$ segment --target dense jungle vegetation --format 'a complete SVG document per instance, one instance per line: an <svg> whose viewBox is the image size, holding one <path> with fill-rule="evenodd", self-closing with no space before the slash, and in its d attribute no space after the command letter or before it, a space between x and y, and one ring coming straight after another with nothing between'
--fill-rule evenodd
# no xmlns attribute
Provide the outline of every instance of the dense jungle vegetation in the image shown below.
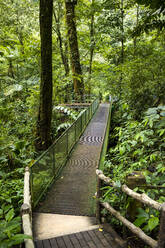
<svg viewBox="0 0 165 248"><path fill-rule="evenodd" d="M70 110L57 107L58 104L73 100L83 100L84 95L96 95L106 102L110 94L115 100L113 107L110 145L103 172L119 184L119 190L114 191L109 187L103 187L104 199L125 214L130 204L130 199L125 197L120 191L120 185L126 180L126 176L136 171L142 171L148 184L155 186L165 186L164 166L165 154L165 64L165 3L160 0L49 0L0 0L0 193L0 248L19 247L24 237L21 233L20 208L23 198L23 175L25 166L31 166L41 151L47 148L58 135L73 122L79 113ZM139 207L138 212L134 217L133 221L150 235L156 237L159 224L158 212L150 209ZM164 190L135 188L136 191L145 192L152 198L160 202L165 202ZM118 227L122 224L110 217L112 223ZM50 11L46 12L45 6L48 6Z"/></svg>

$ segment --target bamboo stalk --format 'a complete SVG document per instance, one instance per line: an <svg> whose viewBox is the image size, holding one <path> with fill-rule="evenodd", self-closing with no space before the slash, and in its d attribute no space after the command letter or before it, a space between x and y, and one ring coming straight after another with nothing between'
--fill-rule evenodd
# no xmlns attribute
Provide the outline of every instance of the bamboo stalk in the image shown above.
<svg viewBox="0 0 165 248"><path fill-rule="evenodd" d="M114 216L118 219L128 228L135 234L140 238L146 243L152 247L153 248L158 248L157 243L157 241L156 241L150 237L145 234L140 228L135 226L135 225L130 222L125 218L117 211L110 206L109 203L105 202L100 204L105 208Z"/></svg>

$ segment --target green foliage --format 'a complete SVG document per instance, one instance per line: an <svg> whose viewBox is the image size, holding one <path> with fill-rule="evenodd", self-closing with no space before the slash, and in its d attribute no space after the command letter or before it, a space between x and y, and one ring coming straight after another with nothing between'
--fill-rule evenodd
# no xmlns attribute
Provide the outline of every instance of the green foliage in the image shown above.
<svg viewBox="0 0 165 248"><path fill-rule="evenodd" d="M112 118L115 123L114 131L111 137L111 141L114 145L110 150L105 166L107 175L113 176L118 188L114 192L110 187L104 188L106 200L110 200L118 209L120 202L121 210L129 205L124 195L121 195L120 186L125 180L125 176L136 170L142 170L148 183L156 185L164 184L164 137L165 133L164 124L165 112L164 108L165 100L164 93L165 89L164 74L165 55L164 50L165 45L164 24L164 1L155 0L132 0L124 1L123 12L121 2L112 0L90 1L83 0L77 2L76 11L79 49L86 91L91 87L91 93L101 94L105 100L110 93L117 99L122 99L124 103ZM0 205L10 206L7 212L14 209L15 216L10 221L17 217L22 201L23 177L23 168L38 156L34 149L37 116L38 112L40 71L40 44L38 14L38 1L20 0L0 0L0 145ZM61 48L57 28L60 28L63 52L68 58L67 39L65 21L64 1L58 0L53 3L58 21L53 23L53 101L55 105L73 100L74 96L71 72L66 76L61 57ZM52 126L52 139L57 138L81 113L61 107L54 107ZM152 213L150 209L144 223L137 215L137 222L142 228L148 224L147 230L154 230L157 225L157 213ZM149 190L147 194L161 202L165 201L164 196L159 196L158 192ZM91 46L95 47L92 66L92 73L89 80L89 66ZM91 42L91 17L94 13L94 35ZM15 236L19 232L17 225L12 231ZM122 40L124 44L124 61L122 61ZM3 213L2 221L7 222ZM109 192L113 197L109 199Z"/></svg>
<svg viewBox="0 0 165 248"><path fill-rule="evenodd" d="M134 221L134 223L137 227L141 227L144 231L149 231L147 232L151 231L159 225L159 219L158 217L153 215L153 210L152 210L148 208L147 207L144 211L142 208L137 209L138 211L138 213L136 221ZM156 212L156 210L154 214L158 214Z"/></svg>
<svg viewBox="0 0 165 248"><path fill-rule="evenodd" d="M165 8L165 3L163 1L159 0L137 0L135 1L139 4L142 4L148 6L153 9L160 9L162 12Z"/></svg>
<svg viewBox="0 0 165 248"><path fill-rule="evenodd" d="M3 248L13 247L16 245L23 243L23 242L25 238L27 239L31 238L30 236L19 233L21 232L21 226L20 228L21 221L21 217L15 217L14 209L10 207L12 206L3 204L0 209L0 246Z"/></svg>
<svg viewBox="0 0 165 248"><path fill-rule="evenodd" d="M78 119L77 118L76 112L72 111L74 110L69 110L68 108L61 106L55 106L53 110L58 110L58 111L63 113L67 115L74 120Z"/></svg>
<svg viewBox="0 0 165 248"><path fill-rule="evenodd" d="M113 131L110 132L110 149L107 155L107 159L104 165L104 173L119 185L118 189L114 189L108 186L103 188L103 199L111 203L116 208L122 212L122 214L128 214L128 208L132 205L130 198L126 198L120 190L120 185L127 182L127 176L134 175L135 172L140 171L145 177L147 184L155 186L165 186L165 178L164 173L165 169L164 165L165 155L164 149L165 133L165 106L161 105L157 107L150 108L145 112L142 120L140 121L134 120L127 104L123 104L120 102L118 106L118 110L116 110L112 118L112 125ZM149 208L145 208L143 209L139 209L139 213L134 223L148 233L157 230L159 223L159 212ZM165 199L163 196L164 191L160 189L159 190L139 188L138 187L133 190L143 193L145 192L149 197L162 203Z"/></svg>

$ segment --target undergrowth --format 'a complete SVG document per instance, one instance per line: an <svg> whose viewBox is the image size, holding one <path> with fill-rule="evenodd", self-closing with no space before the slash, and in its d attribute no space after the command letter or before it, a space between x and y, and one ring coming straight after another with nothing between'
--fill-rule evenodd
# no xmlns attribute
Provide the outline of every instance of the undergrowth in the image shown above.
<svg viewBox="0 0 165 248"><path fill-rule="evenodd" d="M159 226L159 212L153 209L138 203L120 191L120 187L123 183L127 183L127 177L130 175L135 175L138 171L145 177L146 185L149 185L157 187L156 189L147 189L144 187L134 187L134 191L141 193L146 193L151 198L161 203L165 202L164 189L159 189L158 186L165 186L165 173L164 175L165 168L164 164L165 158L165 106L159 106L148 109L142 116L140 121L134 120L127 104L119 102L114 105L110 135L110 147L107 154L103 170L105 175L110 177L118 186L117 190L109 186L103 186L102 189L103 201L109 202L113 207L137 226L141 228L146 233L156 239L157 239ZM120 222L108 214L106 210L103 210L103 215L106 215L108 221L117 228L125 229Z"/></svg>
<svg viewBox="0 0 165 248"><path fill-rule="evenodd" d="M21 232L21 224L20 209L23 202L23 184L24 170L25 166L31 166L34 161L39 155L35 150L34 146L35 138L35 126L37 115L34 97L28 96L26 100L21 98L20 94L12 92L8 97L1 95L0 101L1 105L0 110L0 193L0 248L16 247L20 247L20 245L27 236L24 236ZM53 112L52 131L52 139L58 138L65 129L69 127L79 114L79 112L73 111L63 107L60 108L56 107Z"/></svg>

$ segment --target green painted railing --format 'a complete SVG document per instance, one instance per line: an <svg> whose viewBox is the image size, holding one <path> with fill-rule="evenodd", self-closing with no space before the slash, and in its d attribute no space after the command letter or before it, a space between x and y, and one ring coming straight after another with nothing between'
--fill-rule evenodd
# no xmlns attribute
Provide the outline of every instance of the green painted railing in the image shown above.
<svg viewBox="0 0 165 248"><path fill-rule="evenodd" d="M32 203L33 209L37 205L41 198L46 192L48 188L53 181L53 180L57 179L69 156L75 144L76 144L87 125L90 120L98 107L99 103L99 99L95 99L89 106L69 128L50 146L49 149L44 152L30 168L30 175L31 175L30 179L31 191Z"/></svg>

